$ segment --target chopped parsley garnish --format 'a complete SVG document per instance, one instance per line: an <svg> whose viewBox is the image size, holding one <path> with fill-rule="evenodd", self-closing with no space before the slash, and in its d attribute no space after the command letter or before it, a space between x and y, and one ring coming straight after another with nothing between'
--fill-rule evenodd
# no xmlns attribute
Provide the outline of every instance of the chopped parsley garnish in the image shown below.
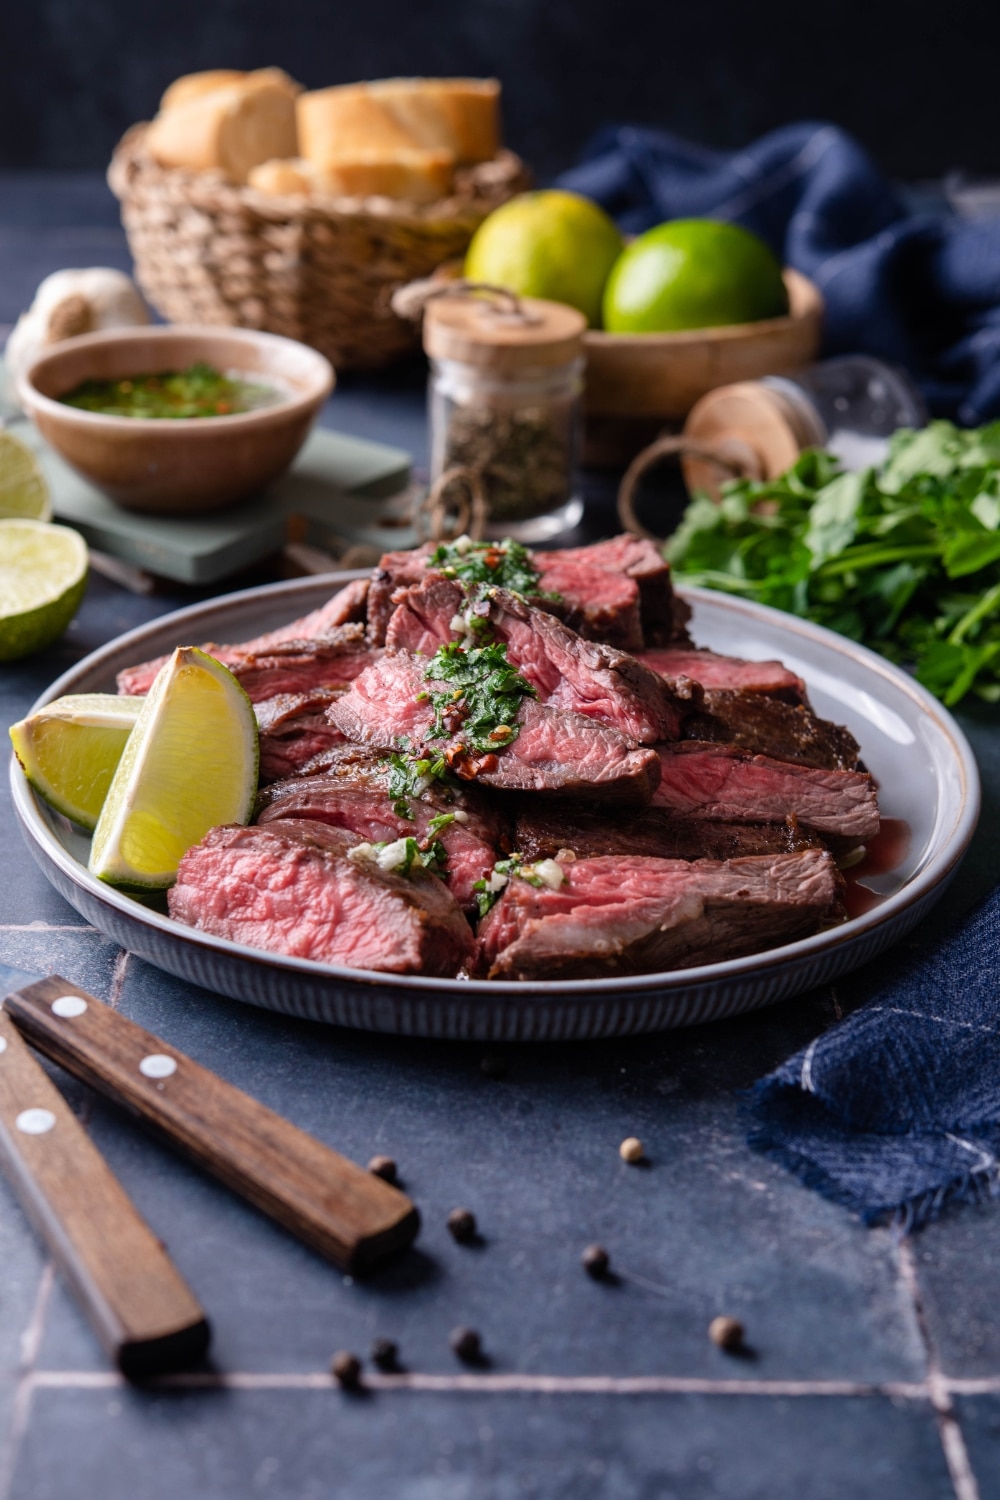
<svg viewBox="0 0 1000 1500"><path fill-rule="evenodd" d="M441 813L434 816L428 824L426 832L428 838L432 838L445 828L456 822L456 813Z"/></svg>
<svg viewBox="0 0 1000 1500"><path fill-rule="evenodd" d="M539 587L541 575L534 565L528 549L509 538L499 542L472 542L466 537L460 537L454 542L440 544L429 559L430 566L469 585L486 585L503 588L521 594L558 600L560 595L546 592Z"/></svg>
<svg viewBox="0 0 1000 1500"><path fill-rule="evenodd" d="M451 738L459 733L466 746L481 753L497 753L513 742L520 731L515 720L525 697L537 697L536 691L508 662L505 644L499 643L466 649L453 642L438 648L424 675L427 680L451 684L451 688L428 691L426 697L434 709L434 723L427 737L433 739Z"/></svg>
<svg viewBox="0 0 1000 1500"><path fill-rule="evenodd" d="M523 865L523 856L516 852L508 858L496 862L490 876L474 883L479 917L484 917L492 908L514 876L537 889L544 887L557 891L567 880L565 872L558 862L552 859L544 859L533 864Z"/></svg>
<svg viewBox="0 0 1000 1500"><path fill-rule="evenodd" d="M406 798L418 798L434 781L445 781L449 778L444 757L422 757L395 752L389 756L388 794L392 802L393 810L397 816L412 820L413 814Z"/></svg>

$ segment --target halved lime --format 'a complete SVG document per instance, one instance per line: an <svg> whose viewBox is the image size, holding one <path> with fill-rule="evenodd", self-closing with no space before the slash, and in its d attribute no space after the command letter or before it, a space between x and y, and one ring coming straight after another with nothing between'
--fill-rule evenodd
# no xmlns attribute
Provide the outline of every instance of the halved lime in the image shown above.
<svg viewBox="0 0 1000 1500"><path fill-rule="evenodd" d="M25 518L48 522L51 516L51 504L48 486L44 474L34 453L23 442L8 431L0 430L0 518Z"/></svg>
<svg viewBox="0 0 1000 1500"><path fill-rule="evenodd" d="M258 731L252 704L239 683L223 665L194 647L178 648L157 675L120 759L95 829L89 869L107 883L133 888L158 889L172 885L183 855L216 824L248 822L253 807L258 775Z"/></svg>
<svg viewBox="0 0 1000 1500"><path fill-rule="evenodd" d="M145 700L141 698L99 694L64 696L9 729L14 751L29 783L56 810L88 830L94 829L124 747Z"/></svg>
<svg viewBox="0 0 1000 1500"><path fill-rule="evenodd" d="M14 660L48 645L63 633L81 603L87 580L88 556L86 545L78 533L68 528L28 519L0 520L0 660Z"/></svg>

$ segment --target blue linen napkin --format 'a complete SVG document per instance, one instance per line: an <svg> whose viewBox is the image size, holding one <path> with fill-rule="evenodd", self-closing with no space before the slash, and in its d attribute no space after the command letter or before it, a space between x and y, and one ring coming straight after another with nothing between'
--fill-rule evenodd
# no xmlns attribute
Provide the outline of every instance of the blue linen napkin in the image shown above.
<svg viewBox="0 0 1000 1500"><path fill-rule="evenodd" d="M791 1170L806 1185L854 1211L870 1224L890 1218L910 1230L938 1216L947 1204L995 1192L1000 1154L1000 887L943 943L934 931L917 943L904 967L890 954L877 966L866 1004L755 1085L745 1101L751 1146Z"/></svg>
<svg viewBox="0 0 1000 1500"><path fill-rule="evenodd" d="M658 130L612 126L597 134L580 165L559 177L558 186L585 194L602 204L627 232L638 232L671 217L713 217L739 222L764 238L784 261L816 281L826 299L825 354L865 352L907 367L920 385L932 412L971 427L1000 415L1000 218L969 222L949 216L911 216L860 145L845 131L827 123L803 122L777 129L738 153L726 153L700 147Z"/></svg>

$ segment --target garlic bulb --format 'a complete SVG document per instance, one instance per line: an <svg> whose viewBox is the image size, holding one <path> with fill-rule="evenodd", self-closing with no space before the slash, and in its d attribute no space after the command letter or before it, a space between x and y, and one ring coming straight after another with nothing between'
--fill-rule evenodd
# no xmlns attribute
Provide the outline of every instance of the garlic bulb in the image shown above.
<svg viewBox="0 0 1000 1500"><path fill-rule="evenodd" d="M5 349L7 397L17 405L16 382L20 374L29 368L46 348L67 338L111 328L144 325L150 322L149 312L133 281L124 273L111 268L96 267L85 269L66 269L55 272L40 283L30 308L22 314L10 335Z"/></svg>

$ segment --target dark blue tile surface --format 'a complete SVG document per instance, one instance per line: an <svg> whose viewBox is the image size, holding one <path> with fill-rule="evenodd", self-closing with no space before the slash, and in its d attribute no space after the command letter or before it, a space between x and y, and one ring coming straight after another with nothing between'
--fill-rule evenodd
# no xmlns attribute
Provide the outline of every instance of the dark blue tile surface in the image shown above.
<svg viewBox="0 0 1000 1500"><path fill-rule="evenodd" d="M148 1500L246 1500L257 1495L301 1500L517 1500L806 1500L950 1500L952 1493L932 1413L924 1403L826 1398L464 1395L450 1400L408 1392L346 1398L338 1392L240 1391L154 1395L124 1392L42 1391L36 1395L32 1422L18 1465L10 1500L45 1500L125 1494Z"/></svg>
<svg viewBox="0 0 1000 1500"><path fill-rule="evenodd" d="M0 1500L156 1500L168 1496L461 1500L571 1500L718 1500L953 1495L935 1419L925 1401L928 1352L898 1245L887 1231L868 1231L744 1147L737 1094L851 1006L852 982L721 1026L613 1043L511 1049L507 1077L485 1078L477 1049L355 1034L298 1023L213 996L121 955L51 891L14 832L5 779L0 790L0 958L39 970L58 969L356 1160L391 1153L425 1218L417 1250L365 1281L352 1283L229 1193L156 1143L118 1109L56 1074L108 1159L207 1307L216 1329L212 1371L228 1388L138 1394L108 1382L106 1361L68 1294L57 1280L24 1370L24 1337L36 1308L44 1258L6 1186L0 1186ZM931 1353L950 1379L1000 1382L1000 1204L954 1213L915 1242L913 1254ZM122 239L99 183L51 183L51 192L0 181L0 323L10 321L42 272L66 261L123 263ZM5 729L64 668L112 636L198 596L177 589L138 599L95 577L74 627L57 647L26 663L0 666L0 729ZM331 425L423 451L422 372L417 365L378 380L347 378L326 412ZM936 918L944 930L996 881L1000 818L1000 745L997 711L976 706L961 715L984 769L985 817L964 868ZM407 1369L445 1384L437 1390L381 1391L353 1402L324 1382L334 1348L367 1349L376 1334L397 1339ZM965 1432L982 1499L999 1491L996 1396L960 1396L952 1449ZM459 1391L447 1333L460 1320L480 1328L491 1361L485 1374L514 1382L514 1389ZM754 1358L727 1358L706 1340L707 1321L722 1310L744 1318ZM594 1284L579 1268L582 1247L603 1240L623 1275L619 1284ZM445 1232L445 1215L459 1203L476 1211L484 1242L461 1248ZM607 1382L637 1377L705 1384L701 1389L613 1395ZM591 480L593 534L611 529L607 482ZM616 1148L632 1132L646 1141L650 1166L624 1167ZM17 1388L25 1431L4 1445ZM561 1395L546 1395L530 1383L548 1376L565 1383ZM855 1394L816 1394L830 1380ZM587 1396L572 1382L598 1381Z"/></svg>

